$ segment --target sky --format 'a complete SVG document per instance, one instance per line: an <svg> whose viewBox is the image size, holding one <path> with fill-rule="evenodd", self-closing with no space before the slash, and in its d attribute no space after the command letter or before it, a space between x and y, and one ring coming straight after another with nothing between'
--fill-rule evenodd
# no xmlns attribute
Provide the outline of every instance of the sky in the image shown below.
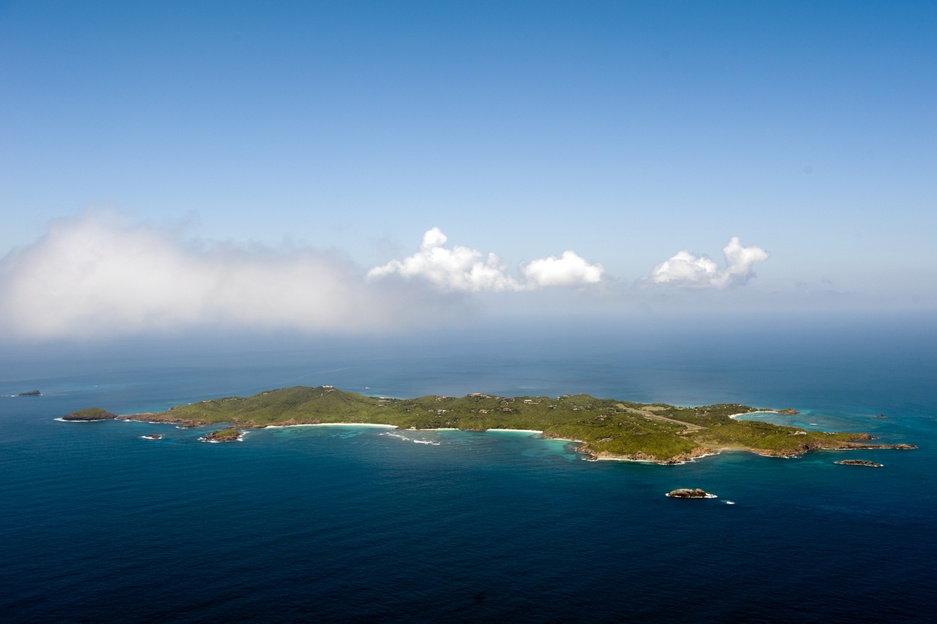
<svg viewBox="0 0 937 624"><path fill-rule="evenodd" d="M0 1L0 318L4 340L101 339L208 328L316 333L376 333L465 326L485 319L553 316L573 322L646 316L937 310L937 37L937 3L929 2L258 2L36 2Z"/></svg>

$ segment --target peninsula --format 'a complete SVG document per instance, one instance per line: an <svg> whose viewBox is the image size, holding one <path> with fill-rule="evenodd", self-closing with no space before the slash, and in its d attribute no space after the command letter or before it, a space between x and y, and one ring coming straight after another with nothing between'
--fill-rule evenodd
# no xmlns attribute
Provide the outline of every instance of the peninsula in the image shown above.
<svg viewBox="0 0 937 624"><path fill-rule="evenodd" d="M569 440L578 444L578 451L593 459L614 459L676 464L725 450L747 450L764 456L795 457L814 450L898 448L888 444L870 444L871 436L865 433L828 433L731 418L760 410L740 404L719 404L700 407L681 407L664 404L645 404L609 399L600 399L582 394L556 397L532 396L505 397L476 393L459 398L433 395L410 399L375 397L340 390L329 386L311 387L299 386L268 391L249 397L229 397L178 406L164 412L118 416L99 408L89 408L64 416L62 420L117 419L173 423L184 426L227 425L225 432L208 438L214 441L238 439L235 430L265 427L336 423L359 424L383 424L410 429L458 428L464 430L515 429L540 431L543 437Z"/></svg>

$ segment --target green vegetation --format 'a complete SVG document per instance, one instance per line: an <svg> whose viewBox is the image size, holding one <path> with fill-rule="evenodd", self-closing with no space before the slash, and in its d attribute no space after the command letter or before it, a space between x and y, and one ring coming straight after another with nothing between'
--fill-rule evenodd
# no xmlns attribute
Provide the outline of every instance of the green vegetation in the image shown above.
<svg viewBox="0 0 937 624"><path fill-rule="evenodd" d="M411 399L397 399L372 397L324 387L294 387L268 391L247 398L231 397L179 406L158 414L139 414L133 418L190 425L227 424L243 428L283 425L334 423L371 423L418 429L455 428L466 430L506 429L529 429L541 431L545 437L568 439L581 443L580 450L594 457L617 457L673 463L726 448L746 449L768 455L792 456L816 449L854 448L854 440L870 439L866 434L828 433L811 432L759 422L732 420L731 415L753 412L754 408L738 404L721 404L699 407L679 407L663 404L643 404L579 395L565 395L561 397L502 397L475 393L464 397L427 396Z"/></svg>
<svg viewBox="0 0 937 624"><path fill-rule="evenodd" d="M116 418L116 415L101 408L95 407L91 407L74 411L64 416L62 420L85 421L111 419Z"/></svg>

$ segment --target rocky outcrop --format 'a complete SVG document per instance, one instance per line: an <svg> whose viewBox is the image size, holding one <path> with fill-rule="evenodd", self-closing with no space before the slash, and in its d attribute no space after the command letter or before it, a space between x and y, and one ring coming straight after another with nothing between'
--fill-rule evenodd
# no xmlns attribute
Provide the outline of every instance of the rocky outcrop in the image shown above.
<svg viewBox="0 0 937 624"><path fill-rule="evenodd" d="M717 451L707 447L697 447L688 452L678 454L672 457L665 459L661 459L654 455L642 452L627 454L617 454L604 451L592 451L585 442L577 448L577 452L582 453L587 455L587 460L616 460L631 461L655 463L663 465L677 465L692 461L698 458L718 454ZM551 437L551 436L544 434L544 437Z"/></svg>
<svg viewBox="0 0 937 624"><path fill-rule="evenodd" d="M856 441L861 440L873 440L872 436L865 433L851 434L851 440L819 439L813 439L782 450L770 449L751 449L757 454L770 457L792 458L799 457L811 451L824 450L912 450L918 447L908 444L870 444Z"/></svg>
<svg viewBox="0 0 937 624"><path fill-rule="evenodd" d="M716 496L705 491L699 488L678 488L667 493L666 497L685 499L695 499L716 498Z"/></svg>
<svg viewBox="0 0 937 624"><path fill-rule="evenodd" d="M200 441L212 443L220 443L241 441L243 433L240 429L234 428L227 428L221 430L215 431L207 434L199 438Z"/></svg>
<svg viewBox="0 0 937 624"><path fill-rule="evenodd" d="M883 464L865 460L849 459L834 462L835 464L844 465L855 466L878 467L883 467Z"/></svg>
<svg viewBox="0 0 937 624"><path fill-rule="evenodd" d="M675 465L682 464L689 461L692 461L698 458L718 454L715 450L705 447L697 447L687 453L682 453L660 463L667 465Z"/></svg>

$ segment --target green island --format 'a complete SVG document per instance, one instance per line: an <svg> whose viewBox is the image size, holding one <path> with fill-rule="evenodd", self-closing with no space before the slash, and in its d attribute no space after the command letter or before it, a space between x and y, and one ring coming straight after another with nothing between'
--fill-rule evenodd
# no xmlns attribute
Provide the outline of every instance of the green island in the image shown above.
<svg viewBox="0 0 937 624"><path fill-rule="evenodd" d="M736 420L733 416L766 411L739 404L720 404L698 407L681 407L664 404L644 404L611 399L601 399L582 394L557 397L531 396L505 397L476 393L459 398L433 395L410 399L375 397L340 390L331 386L309 387L299 386L262 392L250 397L230 397L177 406L163 412L117 416L95 407L67 414L62 420L117 419L173 423L187 427L223 424L229 427L205 437L211 441L234 441L242 429L337 423L390 425L405 429L432 429L455 428L464 430L515 429L539 431L543 437L570 440L590 459L614 459L676 464L725 450L747 450L764 456L795 457L814 450L880 449L911 449L911 445L868 444L872 437L866 433L826 433L760 422Z"/></svg>
<svg viewBox="0 0 937 624"><path fill-rule="evenodd" d="M201 441L217 443L224 442L229 442L240 441L242 438L242 431L235 427L230 427L224 429L213 431L200 438Z"/></svg>

